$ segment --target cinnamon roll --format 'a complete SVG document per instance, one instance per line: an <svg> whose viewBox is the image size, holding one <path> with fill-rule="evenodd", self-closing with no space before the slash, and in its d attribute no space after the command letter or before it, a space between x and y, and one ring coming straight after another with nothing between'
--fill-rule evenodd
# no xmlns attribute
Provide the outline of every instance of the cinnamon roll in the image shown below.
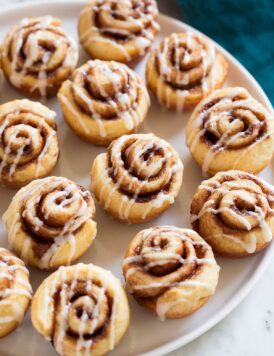
<svg viewBox="0 0 274 356"><path fill-rule="evenodd" d="M93 0L88 3L79 16L78 29L80 42L91 57L106 60L114 60L126 63L134 63L142 58L150 47L159 30L159 25L155 20L158 14L157 4L155 0L127 0L123 1L117 0Z"/></svg>
<svg viewBox="0 0 274 356"><path fill-rule="evenodd" d="M26 95L36 98L52 96L56 93L61 83L71 75L78 62L78 50L75 41L64 32L61 28L59 19L48 16L43 17L25 18L18 24L11 29L8 33L2 44L2 57L1 55L2 68L7 79L12 85Z"/></svg>
<svg viewBox="0 0 274 356"><path fill-rule="evenodd" d="M224 171L232 169L237 169L253 173L259 172L268 165L272 157L274 149L274 117L266 108L249 95L246 89L239 87L234 87L217 90L208 97L203 100L195 109L188 123L186 131L187 143L194 159L202 168L204 175L213 175L219 171Z"/></svg>
<svg viewBox="0 0 274 356"><path fill-rule="evenodd" d="M0 337L3 337L10 333L19 326L23 320L30 303L32 296L32 289L29 280L29 272L22 261L10 252L4 248L0 248Z"/></svg>
<svg viewBox="0 0 274 356"><path fill-rule="evenodd" d="M214 293L217 285L219 273L219 267L216 262L210 246L193 230L179 228L171 226L160 226L143 230L136 235L129 245L123 263L123 272L125 277L127 289L135 298L139 303L147 308L154 313L161 319L170 319L181 318L191 314L204 305Z"/></svg>
<svg viewBox="0 0 274 356"><path fill-rule="evenodd" d="M71 181L62 177L50 177L42 179L35 180L21 190L15 195L4 216L8 238L9 245L12 250L26 262L41 269L52 269L64 265L71 264L87 250L95 238L96 232L96 224L93 220L95 213L95 207L91 194L82 187Z"/></svg>
<svg viewBox="0 0 274 356"><path fill-rule="evenodd" d="M72 81L68 80L64 82L58 94L58 98L64 114L65 120L75 133L84 139L92 143L103 145L108 145L111 141L124 134L134 132L145 118L150 104L150 102L146 87L140 77L131 70L126 65L116 62L106 62L98 60L88 62L76 70Z"/></svg>
<svg viewBox="0 0 274 356"><path fill-rule="evenodd" d="M129 323L129 308L127 298L119 280L108 271L91 264L77 264L77 265L66 267L61 267L42 282L35 294L32 301L31 316L33 325L39 333L52 343L59 355L103 355L114 348L119 342L127 330Z"/></svg>
<svg viewBox="0 0 274 356"><path fill-rule="evenodd" d="M108 148L108 152L98 155L94 161L91 172L91 188L100 205L114 217L122 221L130 223L137 223L144 222L156 217L173 204L181 186L183 173L183 165L176 151L165 141L151 134L133 134L131 135L125 135L114 141Z"/></svg>
<svg viewBox="0 0 274 356"><path fill-rule="evenodd" d="M152 51L147 63L146 70L146 77L148 86L156 96L159 102L169 109L176 110L180 112L196 104L204 97L213 91L213 90L222 86L227 76L227 64L222 54L216 52L214 44L208 39L201 35L189 31L185 33L174 33L163 39L161 43Z"/></svg>
<svg viewBox="0 0 274 356"><path fill-rule="evenodd" d="M25 99L21 100L17 100L6 103L0 106L0 183L6 186L18 188L28 183L33 179L43 177L49 174L56 164L59 154L59 147L56 132L57 128L55 120L56 113L50 110L42 104Z"/></svg>
<svg viewBox="0 0 274 356"><path fill-rule="evenodd" d="M212 247L214 251L220 255L230 257L239 257L251 255L263 249L269 245L272 240L274 229L274 188L257 176L241 171L232 170L225 172L219 172L213 177L201 183L193 199L191 206L191 218L193 227Z"/></svg>

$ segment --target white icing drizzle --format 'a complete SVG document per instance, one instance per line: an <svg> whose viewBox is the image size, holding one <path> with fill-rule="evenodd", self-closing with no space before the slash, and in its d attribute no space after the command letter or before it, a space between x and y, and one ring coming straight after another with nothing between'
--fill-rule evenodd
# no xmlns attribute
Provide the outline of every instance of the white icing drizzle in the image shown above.
<svg viewBox="0 0 274 356"><path fill-rule="evenodd" d="M227 233L217 234L211 234L211 238L222 238L227 239L243 247L246 252L251 253L256 252L257 242L256 232L252 233L253 227L248 219L249 216L254 217L257 221L257 225L260 229L265 242L268 242L272 240L273 235L270 227L266 220L267 215L274 213L273 209L268 206L268 212L265 213L260 206L255 206L254 211L248 211L248 215L241 215L228 206L216 208L212 207L215 205L215 201L209 197L202 207L198 215L191 214L191 223L194 223L203 217L207 212L216 216L220 213L228 213L235 220L243 226L246 230L244 238ZM237 192L237 188L240 188L236 181L229 181L226 186L223 185L217 180L213 178L203 182L199 187L198 190L206 190L213 194L221 194L223 198L230 192L230 188ZM248 202L253 203L248 192L245 195L242 187L240 193L243 199L244 199ZM226 199L228 200L233 207L235 201ZM268 186L274 194L273 187ZM236 173L234 173L235 179L237 178ZM230 175L233 177L233 171ZM270 201L267 195L266 199ZM223 174L229 174L228 172Z"/></svg>
<svg viewBox="0 0 274 356"><path fill-rule="evenodd" d="M128 188L132 191L133 184L136 183L139 185L135 190L131 198L126 195L122 195L119 204L118 211L120 219L124 220L128 220L131 212L132 207L136 204L136 200L144 187L149 183L149 179L140 180L131 174L137 160L141 163L136 173L139 175L146 167L146 161L144 160L140 161L140 157L148 150L156 146L160 147L166 151L164 156L158 159L156 163L162 167L171 159L177 156L176 152L171 147L166 141L157 139L153 134L145 134L141 135L136 135L136 140L127 148L126 152L127 156L136 149L134 158L128 169L123 169L123 172L115 183L108 175L108 179L100 179L102 186L99 198L99 202L105 207L103 208L107 210L112 201L113 196L123 183L126 178L130 177L131 182ZM151 210L161 208L167 201L169 205L174 203L174 196L169 190L167 192L160 190L144 207L142 219L146 219ZM116 174L115 169L116 171L115 165L119 165L120 167L124 167L124 163L121 157L121 148L124 144L131 136L125 135L116 140L116 144L112 146L112 155L117 160L114 164L114 174ZM174 164L169 168L168 175L168 181L172 180L172 175L182 170L183 168L181 160L177 157L174 161ZM104 200L104 193L109 184L112 184L112 188L107 199ZM140 144L145 140L143 145Z"/></svg>
<svg viewBox="0 0 274 356"><path fill-rule="evenodd" d="M213 90L215 85L213 71L213 64L215 60L215 47L211 42L189 31L185 32L186 40L186 46L182 59L180 54L181 38L182 34L174 33L164 39L162 43L162 47L158 46L154 52L154 63L158 57L159 74L156 93L159 102L162 103L163 95L165 91L165 103L168 109L170 106L170 99L172 92L176 91L177 111L181 113L184 109L185 101L191 93L189 89L177 89L172 86L172 82L177 85L186 86L190 84L190 74L192 69L181 69L181 60L184 65L187 65L191 59L191 52L193 49L194 43L198 37L199 41L198 44L202 59L202 70L201 87L204 97L208 92L209 90ZM170 44L173 43L174 53L170 51ZM175 78L171 79L174 72L176 73ZM173 60L170 60L170 55L173 55ZM208 45L204 48L204 42ZM151 71L148 72L152 75Z"/></svg>
<svg viewBox="0 0 274 356"><path fill-rule="evenodd" d="M256 100L250 97L246 89L239 87L230 88L230 92L223 97L219 97L220 90L216 90L203 101L202 106L205 107L216 98L218 98L217 102L209 108L205 110L201 108L199 111L199 115L195 118L193 130L191 131L187 141L187 143L191 151L194 152L199 144L202 136L206 133L209 126L217 126L219 121L225 119L231 115L233 111L238 109L245 110L256 113L256 110L261 111L261 108ZM237 118L231 122L229 128L223 132L214 144L210 146L208 151L203 161L202 170L204 176L206 176L216 155L225 149L227 144L231 145L244 136L248 129L234 133L233 133L237 128L236 126L241 118ZM273 130L268 129L261 137L257 138L247 145L244 146L234 163L234 166L230 169L234 169L242 158L247 155L249 151L261 142L268 136L273 134ZM273 119L272 115L262 120L257 120L256 125L258 125L259 129ZM235 100L235 98L240 95L245 95L246 99ZM204 124L203 122L206 117L210 117ZM249 125L252 127L253 124Z"/></svg>
<svg viewBox="0 0 274 356"><path fill-rule="evenodd" d="M66 53L59 66L63 68L69 67L73 68L76 66L78 59L78 53L77 46L74 40L63 32L59 26L54 25L54 18L50 16L45 16L37 19L37 20L25 18L20 23L13 36L16 41L15 44L15 49L11 62L11 71L10 80L13 85L20 88L22 84L22 78L33 75L28 72L34 65L36 70L38 69L36 63L39 57L41 49L39 42L41 38L45 38L45 40L51 40L56 52L60 48L62 44L66 44ZM36 83L34 87L33 85L32 91L38 89L42 97L46 97L47 93L47 88L51 86L48 80L48 66L51 61L53 56L57 56L49 51L45 51L42 58L40 67L35 77ZM18 66L18 60L21 56L20 52L25 44L27 44L29 49L28 54L21 69ZM26 34L28 38L24 38ZM52 37L54 33L55 38Z"/></svg>
<svg viewBox="0 0 274 356"><path fill-rule="evenodd" d="M101 95L104 99L104 101L92 96L82 85L74 81L71 82L71 88L76 96L73 105L63 94L57 94L62 103L75 117L86 133L90 133L90 128L84 117L78 111L76 106L82 107L81 101L87 106L89 110L86 114L89 118L94 119L98 127L99 135L103 138L107 136L107 131L105 127L106 122L114 122L118 119L123 121L126 129L131 130L135 127L137 127L142 119L138 113L138 94L142 89L141 85L137 76L128 68L122 64L114 62L105 62L98 60L90 60L76 71L76 76L85 76L90 83L96 82ZM113 97L108 94L100 83L100 78L95 78L99 70L104 75L114 88L115 96ZM103 105L106 109L111 108L115 114L113 117L107 118L99 111ZM123 77L125 85L129 92L123 92L125 88L121 92L120 85L121 85L119 75ZM96 69L95 75L87 74L88 70ZM150 101L148 95L146 100ZM116 74L117 71L120 75Z"/></svg>
<svg viewBox="0 0 274 356"><path fill-rule="evenodd" d="M180 264L180 268L188 264L205 265L214 265L218 268L214 258L199 258L194 254L190 254L184 259L180 253L172 252L174 248L178 248L180 243L187 243L193 246L202 246L211 252L211 247L203 240L196 240L189 237L193 235L193 231L188 229L181 229L171 226L159 226L161 227L151 228L143 230L137 235L142 244L147 240L151 240L162 237L169 240L164 249L157 245L152 247L142 246L142 253L137 255L131 255L123 259L123 269L125 273L126 284L129 292L134 294L134 291L157 288L170 288L179 287L181 295L186 295L191 293L192 289L185 289L181 287L205 288L211 295L214 291L214 287L206 282L197 280L192 276L186 279L172 282L158 280L144 284L130 284L129 278L137 272L146 273L150 274L149 270L154 267L161 266L175 262ZM165 320L166 314L172 306L181 303L184 299L183 297L175 301L169 302L164 302L160 301L158 296L156 303L156 312L160 320ZM146 261L150 258L151 262Z"/></svg>
<svg viewBox="0 0 274 356"><path fill-rule="evenodd" d="M20 196L15 195L13 202L18 200L18 205L25 201L25 209L22 214L25 219L27 211L35 211L35 204L38 204L41 198L41 194L44 193L43 186L46 186L46 193L51 195L47 203L48 214L43 210L45 222L37 216L30 215L36 226L36 230L39 234L39 228L46 228L45 223L50 212L50 205L54 204L54 210L58 210L61 212L64 207L69 204L72 204L80 200L81 204L77 211L71 215L65 223L62 230L54 237L50 246L39 260L39 268L49 268L51 263L57 251L65 245L69 243L70 249L68 260L68 264L70 264L75 255L76 249L76 238L74 234L78 229L90 219L92 218L92 214L84 198L86 193L77 188L76 184L63 177L49 177L44 179L36 180L31 187L27 186L20 191ZM19 213L17 212L11 221L9 229L9 244L12 248L16 238L17 232L21 230L23 222ZM25 260L27 259L28 251L32 244L31 236L26 235L23 248L21 252L21 257ZM65 184L65 190L54 190L63 185L61 184ZM62 199L61 203L57 206L55 203L58 199ZM37 199L29 201L29 200L38 193ZM68 198L67 197L73 192L72 196ZM7 212L5 218L7 224Z"/></svg>
<svg viewBox="0 0 274 356"><path fill-rule="evenodd" d="M116 18L113 17L113 25L108 24L97 27L93 19L90 27L80 34L80 41L88 46L92 46L92 44L97 42L111 45L120 51L123 55L126 61L130 61L135 58L131 53L131 47L134 46L138 51L138 55L143 56L151 45L157 32L159 31L159 24L154 20L158 13L156 1L150 0L150 3L145 5L145 11L140 7L132 8L132 1L122 1L126 6L125 8L119 7L121 0L113 0L109 2L98 0L96 6L86 6L81 13L80 18L83 16L88 16L89 20L95 18L101 12L108 13L113 16L119 15L119 21L123 21L124 23L123 29L119 28L119 24L116 28ZM131 8L135 15L131 16L126 12ZM132 25L134 27L138 26L139 31L135 32L131 30ZM117 35L125 37L119 40L114 39ZM116 4L116 10L112 9L112 4ZM124 27L128 22L128 29Z"/></svg>
<svg viewBox="0 0 274 356"><path fill-rule="evenodd" d="M3 143L3 154L0 158L0 181L4 168L8 166L8 180L11 181L19 166L25 165L24 161L21 163L25 150L28 146L33 144L35 147L36 139L36 134L42 136L43 128L48 131L46 138L41 138L44 140L42 150L32 158L37 160L37 164L35 170L35 176L39 177L43 160L52 142L53 137L56 137L56 131L46 123L46 118L41 115L41 107L36 107L36 103L33 102L33 112L30 111L29 106L29 101L24 99L17 103L15 109L9 112L0 119L0 143ZM1 142L1 138L4 134L6 129L10 129L13 125L14 121L15 128L12 134L8 136L6 144ZM48 110L47 114L49 118L55 118L55 112ZM32 119L36 120L38 125L34 127L27 122ZM21 140L15 152L12 146L15 142ZM27 131L29 138L23 138ZM21 123L18 125L18 118L20 118ZM24 113L24 119L21 118ZM9 163L12 158L12 163ZM26 110L30 112L25 113ZM26 164L30 163L28 160Z"/></svg>
<svg viewBox="0 0 274 356"><path fill-rule="evenodd" d="M173 307L180 304L188 301L187 296L191 293L191 289L185 289L181 288L179 293L184 295L182 297L172 301L167 302L157 303L156 308L156 312L160 320L163 321L166 319L166 313ZM190 287L202 289L206 289L207 290L209 294L213 294L215 289L209 284L205 282L194 281L188 280L174 286L186 287Z"/></svg>
<svg viewBox="0 0 274 356"><path fill-rule="evenodd" d="M2 272L0 274L0 279L9 279L9 285L4 289L0 290L0 308L11 307L12 311L12 315L7 315L3 317L0 317L0 325L5 324L16 321L16 322L20 322L24 315L25 311L19 302L17 302L13 299L10 299L9 296L15 295L25 297L31 300L32 296L32 289L28 279L23 279L21 276L21 272L28 278L29 274L27 269L18 258L12 255L7 255L7 250L3 248L0 248L0 272L2 268Z"/></svg>
<svg viewBox="0 0 274 356"><path fill-rule="evenodd" d="M111 313L108 317L108 321L109 349L112 350L115 344L115 321L117 298L117 293L116 286L112 284L112 276L110 272L104 271L110 275L101 277L102 284L99 288L93 281L93 270L94 266L92 264L86 265L79 263L73 267L74 271L72 280L65 267L60 267L52 281L47 281L44 296L43 307L42 312L46 310L49 304L52 307L51 312L52 316L55 313L52 299L58 290L59 295L60 311L59 325L58 329L59 331L57 339L55 343L55 347L58 353L63 354L63 343L69 328L69 313L75 301L73 297L79 282L82 284L84 281L84 288L85 294L80 297L85 300L87 306L91 301L92 310L87 310L84 303L81 315L78 319L78 335L75 347L75 356L90 355L93 342L92 335L97 328L99 320L102 304L107 295L108 290L112 292L112 300ZM95 298L93 292L93 287L100 289ZM86 331L86 324L91 318L89 332ZM89 339L85 338L86 333L91 335ZM83 272L87 270L87 277L84 277ZM51 317L45 319L46 324ZM60 292L58 289L61 287Z"/></svg>

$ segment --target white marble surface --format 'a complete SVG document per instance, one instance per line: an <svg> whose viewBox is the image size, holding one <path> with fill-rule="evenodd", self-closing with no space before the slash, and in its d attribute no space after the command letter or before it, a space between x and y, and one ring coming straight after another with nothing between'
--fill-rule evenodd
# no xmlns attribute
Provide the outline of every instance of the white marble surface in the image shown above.
<svg viewBox="0 0 274 356"><path fill-rule="evenodd" d="M168 354L171 356L274 356L274 260L272 265L268 267L267 271L248 296L232 313L216 326L199 338L174 352ZM161 11L170 15L179 17L180 13L177 7L175 0L158 0ZM0 9L13 4L27 1L25 0L0 0Z"/></svg>

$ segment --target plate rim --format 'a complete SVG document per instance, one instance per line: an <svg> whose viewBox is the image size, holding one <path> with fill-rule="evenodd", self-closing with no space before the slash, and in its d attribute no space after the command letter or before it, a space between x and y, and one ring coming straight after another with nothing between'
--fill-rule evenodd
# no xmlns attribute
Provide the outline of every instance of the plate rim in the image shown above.
<svg viewBox="0 0 274 356"><path fill-rule="evenodd" d="M264 272L269 264L271 259L274 255L274 244L272 243L263 253L265 253L260 263L256 268L252 275L246 283L233 297L230 301L199 327L189 333L171 341L165 343L158 347L157 347L150 351L136 355L143 356L161 356L171 352L193 341L216 325L231 313L244 299L248 295ZM159 17L166 21L174 23L178 26L182 26L187 29L203 35L209 38L215 45L217 49L221 52L235 65L239 68L261 95L264 101L264 104L274 116L274 110L270 101L261 86L248 70L231 54L224 48L208 36L184 22L167 15L160 13ZM86 0L42 0L38 2L34 1L26 1L23 3L8 4L5 8L0 9L0 17L7 15L8 16L12 16L13 11L22 9L44 6L49 5L59 6L63 4L68 5L84 5L89 2Z"/></svg>

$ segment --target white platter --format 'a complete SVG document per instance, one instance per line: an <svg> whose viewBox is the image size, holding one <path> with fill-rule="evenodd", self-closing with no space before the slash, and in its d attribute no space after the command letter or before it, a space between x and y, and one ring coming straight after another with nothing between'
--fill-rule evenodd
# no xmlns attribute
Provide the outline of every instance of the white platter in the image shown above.
<svg viewBox="0 0 274 356"><path fill-rule="evenodd" d="M248 259L234 260L218 259L221 268L220 281L215 296L209 301L207 305L195 314L183 320L161 322L142 308L130 297L130 303L132 314L130 329L119 346L110 354L114 356L127 356L140 355L159 356L171 351L193 340L224 318L248 293L262 273L274 252L273 244L265 251ZM189 228L189 208L192 197L202 178L200 171L191 158L185 144L184 131L190 112L181 115L161 109L152 96L152 106L146 122L140 131L151 131L170 142L180 154L185 166L184 182L179 196L175 204L160 217L148 224L130 226L114 221L98 206L96 218L98 225L98 234L95 241L87 253L81 258L81 262L92 262L110 270L123 281L121 270L122 256L130 240L139 230L152 225L161 225L166 224ZM58 112L58 131L61 148L61 157L52 175L60 175L65 176L89 188L89 173L94 157L105 150L83 142L74 135L63 121L59 106L56 99L51 99L45 104ZM77 40L77 17L86 1L63 1L31 3L18 6L0 11L0 38L2 39L10 27L24 17L46 15L52 15L62 18L62 26ZM0 340L0 355L19 356L45 356L56 355L50 343L44 340L32 327L29 312L22 326L12 334ZM238 85L246 87L252 95L272 110L271 104L260 87L249 73L227 52L218 46L219 50L224 54L229 64L228 80L225 85ZM178 32L192 29L188 26L161 14L160 18L161 32L158 39L173 32ZM0 94L0 103L22 97L4 81ZM0 214L3 214L15 192L16 191L0 188ZM48 274L31 268L30 271L32 284L35 289ZM268 182L274 183L274 166L272 165L261 174ZM2 222L0 228L0 246L7 246L7 240ZM135 68L143 77L145 60ZM80 50L80 64L89 58Z"/></svg>

